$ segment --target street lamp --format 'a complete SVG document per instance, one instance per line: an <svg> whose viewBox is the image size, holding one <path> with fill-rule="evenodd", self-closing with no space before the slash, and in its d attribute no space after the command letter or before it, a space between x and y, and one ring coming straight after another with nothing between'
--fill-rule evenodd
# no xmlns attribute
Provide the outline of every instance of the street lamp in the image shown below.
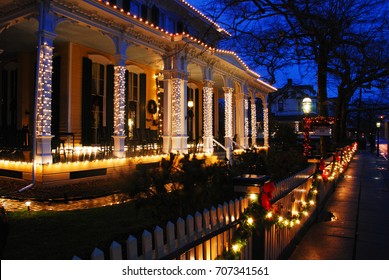
<svg viewBox="0 0 389 280"><path fill-rule="evenodd" d="M376 156L379 157L379 135L381 123L379 121L376 123L377 131L377 141L376 141L377 143Z"/></svg>
<svg viewBox="0 0 389 280"><path fill-rule="evenodd" d="M188 132L189 140L192 140L192 119L194 115L193 111L194 103L192 100L189 100L187 104L188 108Z"/></svg>
<svg viewBox="0 0 389 280"><path fill-rule="evenodd" d="M302 101L302 109L304 113L305 114L309 114L311 110L312 105L312 101L311 98L307 97L305 97Z"/></svg>
<svg viewBox="0 0 389 280"><path fill-rule="evenodd" d="M312 100L307 95L302 101L302 109L305 115L305 116L303 119L303 125L304 137L303 146L304 152L304 156L309 156L311 151L310 152L309 137L309 126L307 122L307 118L309 113L310 113L312 105Z"/></svg>

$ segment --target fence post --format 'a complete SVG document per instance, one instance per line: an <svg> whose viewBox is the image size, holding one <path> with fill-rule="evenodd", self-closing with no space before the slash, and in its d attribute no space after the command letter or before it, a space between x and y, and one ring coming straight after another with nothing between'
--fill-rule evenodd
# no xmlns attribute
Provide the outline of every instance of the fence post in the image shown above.
<svg viewBox="0 0 389 280"><path fill-rule="evenodd" d="M227 202L224 202L223 205L223 214L225 222L226 225L230 223L230 219L228 211L228 206Z"/></svg>
<svg viewBox="0 0 389 280"><path fill-rule="evenodd" d="M152 258L152 236L150 232L146 230L145 229L142 235L142 251L144 260L151 260Z"/></svg>
<svg viewBox="0 0 389 280"><path fill-rule="evenodd" d="M91 255L91 259L94 260L104 260L104 252L98 248L95 248L92 253Z"/></svg>
<svg viewBox="0 0 389 280"><path fill-rule="evenodd" d="M194 241L194 220L193 216L189 215L188 215L186 219L187 238L187 242L191 242ZM189 256L187 257L191 260L194 260L195 258L195 254L194 249L191 249L189 252Z"/></svg>
<svg viewBox="0 0 389 280"><path fill-rule="evenodd" d="M186 225L188 240L186 241L190 242L194 241L194 219L192 215L188 215L186 219Z"/></svg>
<svg viewBox="0 0 389 280"><path fill-rule="evenodd" d="M211 228L212 232L213 230L217 229L217 215L215 207L212 206L211 209L210 214Z"/></svg>
<svg viewBox="0 0 389 280"><path fill-rule="evenodd" d="M181 247L185 245L186 243L185 226L185 222L181 217L179 218L178 218L176 223L177 227L177 234L178 246Z"/></svg>
<svg viewBox="0 0 389 280"><path fill-rule="evenodd" d="M122 260L122 246L118 243L115 241L113 241L110 247L110 259L113 260Z"/></svg>
<svg viewBox="0 0 389 280"><path fill-rule="evenodd" d="M195 225L196 237L199 238L201 237L203 232L202 217L201 213L197 212L195 214Z"/></svg>
<svg viewBox="0 0 389 280"><path fill-rule="evenodd" d="M240 202L236 197L235 202L235 218L238 219L240 218Z"/></svg>
<svg viewBox="0 0 389 280"><path fill-rule="evenodd" d="M155 247L156 259L158 259L164 256L164 243L163 230L161 227L157 226L154 230L154 237Z"/></svg>
<svg viewBox="0 0 389 280"><path fill-rule="evenodd" d="M171 222L169 221L167 224L166 228L167 234L167 241L168 249L169 253L172 252L177 249L175 239L175 225Z"/></svg>
<svg viewBox="0 0 389 280"><path fill-rule="evenodd" d="M130 235L127 240L126 242L127 244L127 259L132 260L137 260L138 258L137 240L134 236Z"/></svg>
<svg viewBox="0 0 389 280"><path fill-rule="evenodd" d="M229 213L231 222L234 222L236 220L235 215L235 205L233 201L231 199L228 205L229 207Z"/></svg>
<svg viewBox="0 0 389 280"><path fill-rule="evenodd" d="M219 227L222 227L224 224L223 207L223 206L219 204L218 203L217 214L217 220L219 224Z"/></svg>
<svg viewBox="0 0 389 280"><path fill-rule="evenodd" d="M203 233L202 218L202 217L201 213L197 212L195 214L195 226L196 238L201 238ZM195 259L198 260L203 260L203 245L201 244L197 246L196 245L195 254Z"/></svg>
<svg viewBox="0 0 389 280"><path fill-rule="evenodd" d="M210 214L208 210L209 209L204 209L203 212L203 219L204 223L203 226L205 231L205 235L206 234L210 233L211 229L210 220Z"/></svg>

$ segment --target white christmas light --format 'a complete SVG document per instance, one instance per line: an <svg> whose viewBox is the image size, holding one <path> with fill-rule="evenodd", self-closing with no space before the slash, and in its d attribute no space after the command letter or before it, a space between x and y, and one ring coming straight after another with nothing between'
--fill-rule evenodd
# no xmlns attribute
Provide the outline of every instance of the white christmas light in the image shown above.
<svg viewBox="0 0 389 280"><path fill-rule="evenodd" d="M233 138L232 127L232 96L233 88L227 88L229 87L225 88L224 87L225 93L225 137Z"/></svg>
<svg viewBox="0 0 389 280"><path fill-rule="evenodd" d="M52 79L53 47L48 45L45 41L41 47L39 58L39 70L38 85L37 108L37 125L36 135L40 136L44 136L51 135L51 111L52 89Z"/></svg>
<svg viewBox="0 0 389 280"><path fill-rule="evenodd" d="M244 135L246 138L249 134L249 129L248 112L248 108L249 108L248 104L248 100L246 97L244 100L244 110L245 108L244 117Z"/></svg>
<svg viewBox="0 0 389 280"><path fill-rule="evenodd" d="M172 135L181 135L182 131L182 127L181 106L181 79L172 79Z"/></svg>
<svg viewBox="0 0 389 280"><path fill-rule="evenodd" d="M213 133L212 134L213 126L213 108L212 103L213 89L213 82L211 81L206 81L204 86L203 89L203 110L204 116L203 120L204 132L204 136L207 137L212 137Z"/></svg>
<svg viewBox="0 0 389 280"><path fill-rule="evenodd" d="M255 140L257 136L256 119L256 109L255 98L253 98L251 104L251 133L253 141L253 145L255 145Z"/></svg>
<svg viewBox="0 0 389 280"><path fill-rule="evenodd" d="M269 135L269 131L268 114L268 108L266 107L264 108L263 109L263 114L264 129L263 127L264 133L264 145L265 147L269 146L268 139Z"/></svg>
<svg viewBox="0 0 389 280"><path fill-rule="evenodd" d="M115 66L114 69L114 136L125 136L124 123L125 125L125 70L126 70L125 66Z"/></svg>

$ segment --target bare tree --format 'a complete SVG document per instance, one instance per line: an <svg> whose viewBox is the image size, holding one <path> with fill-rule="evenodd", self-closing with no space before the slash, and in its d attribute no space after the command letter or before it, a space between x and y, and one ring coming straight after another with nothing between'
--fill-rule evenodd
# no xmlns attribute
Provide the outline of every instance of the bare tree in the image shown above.
<svg viewBox="0 0 389 280"><path fill-rule="evenodd" d="M307 65L309 72L314 67L317 79L319 116L328 116L327 88L328 73L338 82L338 89L337 116L340 122L336 129L337 135L336 140L339 141L344 138L345 132L346 107L356 89L362 86L373 85L378 80L382 81L388 73L388 27L386 15L388 7L385 0L219 0L217 6L213 0L212 7L208 6L207 11L214 14L215 18L228 27L238 43L239 53L243 53L248 57L252 57L256 66L265 65L271 83L276 82L276 71L292 64Z"/></svg>

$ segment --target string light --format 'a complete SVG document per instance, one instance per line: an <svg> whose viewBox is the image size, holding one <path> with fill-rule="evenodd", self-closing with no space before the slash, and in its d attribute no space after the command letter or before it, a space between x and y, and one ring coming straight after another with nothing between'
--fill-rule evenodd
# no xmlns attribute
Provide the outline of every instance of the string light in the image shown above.
<svg viewBox="0 0 389 280"><path fill-rule="evenodd" d="M268 109L269 108L265 107L263 109L263 117L264 129L263 127L264 133L264 146L267 147L269 146L268 140L269 136L269 124L268 113Z"/></svg>
<svg viewBox="0 0 389 280"><path fill-rule="evenodd" d="M120 12L125 14L131 18L159 31L163 34L171 37L170 40L175 41L185 38L192 41L197 44L213 52L216 52L222 54L226 54L234 56L245 69L250 73L256 77L258 82L275 91L277 89L266 83L260 80L259 81L260 75L249 68L247 65L235 52L221 49L217 49L214 47L210 46L204 42L197 38L185 32L173 34L156 25L153 24L136 15L132 15L130 12L126 12L122 9L119 10L116 5L112 5L112 10L113 9ZM193 10L199 15L207 20L213 25L215 26L218 32L223 32L230 36L232 35L222 28L215 22L211 19L207 17L197 9L188 3L184 0L180 0L183 3ZM111 4L107 1L99 0L97 1L102 2L107 6L111 6Z"/></svg>
<svg viewBox="0 0 389 280"><path fill-rule="evenodd" d="M249 134L249 129L248 112L249 107L248 103L248 99L246 97L244 100L244 110L245 108L244 117L244 137L247 137Z"/></svg>
<svg viewBox="0 0 389 280"><path fill-rule="evenodd" d="M181 79L173 79L171 80L172 84L172 135L181 135L182 131L182 126L181 105Z"/></svg>
<svg viewBox="0 0 389 280"><path fill-rule="evenodd" d="M204 117L203 116L204 137L207 138L212 138L213 136L213 103L212 105L213 97L213 81L206 80L205 82L204 80L203 95L203 111ZM207 141L204 141L207 143L207 147L203 147L206 151L204 152L211 152L212 150L212 144Z"/></svg>
<svg viewBox="0 0 389 280"><path fill-rule="evenodd" d="M233 138L232 125L232 96L233 88L232 88L227 87L223 88L225 92L225 137L231 138L232 139Z"/></svg>
<svg viewBox="0 0 389 280"><path fill-rule="evenodd" d="M51 135L51 111L52 89L52 67L53 47L49 46L45 41L41 47L39 58L39 69L38 86L37 109L37 128L36 135L41 136L46 136Z"/></svg>
<svg viewBox="0 0 389 280"><path fill-rule="evenodd" d="M125 136L124 123L125 125L125 70L126 70L125 66L115 66L114 69L114 136Z"/></svg>
<svg viewBox="0 0 389 280"><path fill-rule="evenodd" d="M252 145L256 145L257 132L256 121L256 109L255 98L253 98L251 104L251 129L252 141Z"/></svg>

